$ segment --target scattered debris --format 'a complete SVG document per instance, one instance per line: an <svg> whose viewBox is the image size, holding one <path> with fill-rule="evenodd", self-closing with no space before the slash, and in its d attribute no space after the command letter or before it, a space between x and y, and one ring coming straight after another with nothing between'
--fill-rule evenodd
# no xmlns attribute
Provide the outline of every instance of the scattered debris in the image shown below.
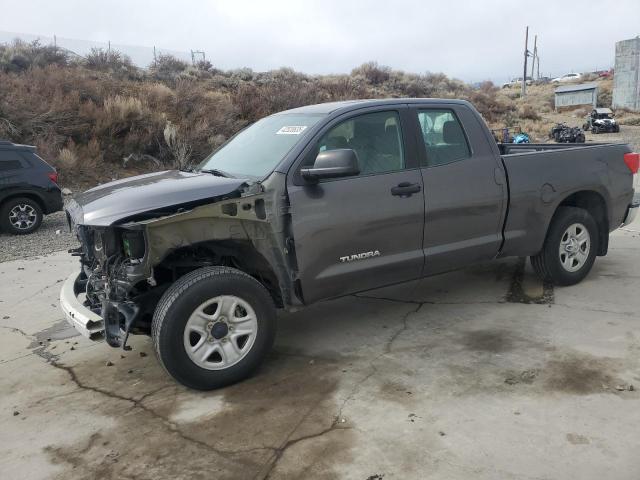
<svg viewBox="0 0 640 480"><path fill-rule="evenodd" d="M146 352L141 352L143 351L139 352L139 356L141 357L145 357L147 356Z"/></svg>
<svg viewBox="0 0 640 480"><path fill-rule="evenodd" d="M5 320L10 318L10 316L6 315L2 317L4 318L2 319L6 319Z"/></svg>
<svg viewBox="0 0 640 480"><path fill-rule="evenodd" d="M513 373L507 376L504 382L510 385L515 385L520 383L529 384L533 383L533 382L540 372L536 369L529 369L531 370L526 370L519 373Z"/></svg>
<svg viewBox="0 0 640 480"><path fill-rule="evenodd" d="M61 193L66 196L71 195L72 195L73 192L68 188L65 187L61 189Z"/></svg>
<svg viewBox="0 0 640 480"><path fill-rule="evenodd" d="M374 474L370 476L365 480L381 480L384 478L384 474Z"/></svg>
<svg viewBox="0 0 640 480"><path fill-rule="evenodd" d="M621 384L619 385L618 385L614 388L618 391L634 391L635 389L635 387L633 385L629 384L630 385Z"/></svg>
<svg viewBox="0 0 640 480"><path fill-rule="evenodd" d="M131 370L130 368L127 373L132 374L133 372L132 368Z"/></svg>
<svg viewBox="0 0 640 480"><path fill-rule="evenodd" d="M113 366L113 363L111 361L107 361L105 364L107 367L112 366Z"/></svg>
<svg viewBox="0 0 640 480"><path fill-rule="evenodd" d="M75 350L75 347L72 345L70 348L70 350Z"/></svg>
<svg viewBox="0 0 640 480"><path fill-rule="evenodd" d="M314 363L315 363L313 359L309 361L309 365L314 365Z"/></svg>
<svg viewBox="0 0 640 480"><path fill-rule="evenodd" d="M58 228L55 232L56 235L60 235L61 234L61 230L59 229Z"/></svg>
<svg viewBox="0 0 640 480"><path fill-rule="evenodd" d="M17 416L20 415L20 412L16 410L14 411L13 412L13 416Z"/></svg>
<svg viewBox="0 0 640 480"><path fill-rule="evenodd" d="M444 436L447 434L445 433L446 432L440 431L438 432L440 436Z"/></svg>

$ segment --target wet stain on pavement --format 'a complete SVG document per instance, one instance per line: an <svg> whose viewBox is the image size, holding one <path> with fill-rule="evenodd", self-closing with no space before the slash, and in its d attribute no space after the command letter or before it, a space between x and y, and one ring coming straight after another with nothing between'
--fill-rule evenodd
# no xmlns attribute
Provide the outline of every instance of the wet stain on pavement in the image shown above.
<svg viewBox="0 0 640 480"><path fill-rule="evenodd" d="M546 364L543 370L543 385L545 390L580 395L585 395L597 393L615 392L615 385L623 383L617 376L617 362L612 359L597 357L582 353L572 352L551 359Z"/></svg>
<svg viewBox="0 0 640 480"><path fill-rule="evenodd" d="M310 364L306 357L272 355L257 375L239 384L215 392L195 392L176 385L168 378L163 382L153 382L161 388L135 398L126 396L127 385L120 385L133 377L123 372L115 377L117 383L108 387L111 393L84 386L84 382L91 384L100 365L84 364L69 370L80 387L105 397L95 414L113 418L117 423L116 428L103 430L69 446L51 445L44 450L54 464L69 466L57 478L218 478L269 478L279 471L282 463L289 478L302 478L306 476L336 477L340 461L350 462L353 425L341 415L342 405L335 401L340 369L334 362L321 360ZM295 450L294 456L304 455L304 466L288 460L288 450ZM121 367L117 364L109 368L110 373Z"/></svg>
<svg viewBox="0 0 640 480"><path fill-rule="evenodd" d="M460 342L468 349L481 352L500 353L513 350L514 346L514 339L511 334L507 331L496 329L489 329L485 330L476 330L464 333Z"/></svg>
<svg viewBox="0 0 640 480"><path fill-rule="evenodd" d="M543 282L542 294L538 296L531 296L525 292L523 285L525 274L526 257L519 258L514 271L513 272L509 289L505 296L505 301L509 303L536 304L554 304L554 289L552 284L548 282Z"/></svg>

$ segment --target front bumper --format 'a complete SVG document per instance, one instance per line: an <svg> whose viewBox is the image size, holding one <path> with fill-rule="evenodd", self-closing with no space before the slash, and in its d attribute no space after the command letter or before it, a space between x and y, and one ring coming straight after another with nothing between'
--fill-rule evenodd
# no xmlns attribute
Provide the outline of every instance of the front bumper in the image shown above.
<svg viewBox="0 0 640 480"><path fill-rule="evenodd" d="M67 321L82 335L87 338L93 340L102 340L104 337L104 322L103 318L82 304L78 297L79 292L76 291L77 280L80 274L78 273L72 273L63 284L60 294L60 305Z"/></svg>
<svg viewBox="0 0 640 480"><path fill-rule="evenodd" d="M632 223L636 217L639 209L640 209L640 193L635 193L632 201L628 208L624 219L622 223L622 227L628 225Z"/></svg>

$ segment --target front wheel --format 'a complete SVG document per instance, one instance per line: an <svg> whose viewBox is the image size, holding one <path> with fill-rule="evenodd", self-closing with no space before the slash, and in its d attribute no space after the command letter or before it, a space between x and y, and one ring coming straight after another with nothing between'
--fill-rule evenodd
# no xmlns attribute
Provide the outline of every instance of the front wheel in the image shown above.
<svg viewBox="0 0 640 480"><path fill-rule="evenodd" d="M555 214L548 231L541 252L531 258L531 263L538 276L544 281L563 286L576 284L583 280L592 268L598 249L598 230L596 222L588 211L575 207L560 207Z"/></svg>
<svg viewBox="0 0 640 480"><path fill-rule="evenodd" d="M266 288L252 277L236 269L225 267L207 267L193 271L177 280L164 294L155 310L152 326L152 337L156 354L166 371L179 382L188 387L200 390L210 390L232 384L244 379L253 373L261 363L273 344L276 328L276 315L274 303Z"/></svg>

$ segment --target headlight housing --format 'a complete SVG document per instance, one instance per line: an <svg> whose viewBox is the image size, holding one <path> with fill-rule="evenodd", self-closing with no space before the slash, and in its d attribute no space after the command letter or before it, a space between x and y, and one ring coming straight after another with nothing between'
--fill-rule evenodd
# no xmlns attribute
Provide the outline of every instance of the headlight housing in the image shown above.
<svg viewBox="0 0 640 480"><path fill-rule="evenodd" d="M145 251L145 242L143 233L140 231L123 231L121 236L122 240L122 245L125 256L132 259L139 259L144 257Z"/></svg>

